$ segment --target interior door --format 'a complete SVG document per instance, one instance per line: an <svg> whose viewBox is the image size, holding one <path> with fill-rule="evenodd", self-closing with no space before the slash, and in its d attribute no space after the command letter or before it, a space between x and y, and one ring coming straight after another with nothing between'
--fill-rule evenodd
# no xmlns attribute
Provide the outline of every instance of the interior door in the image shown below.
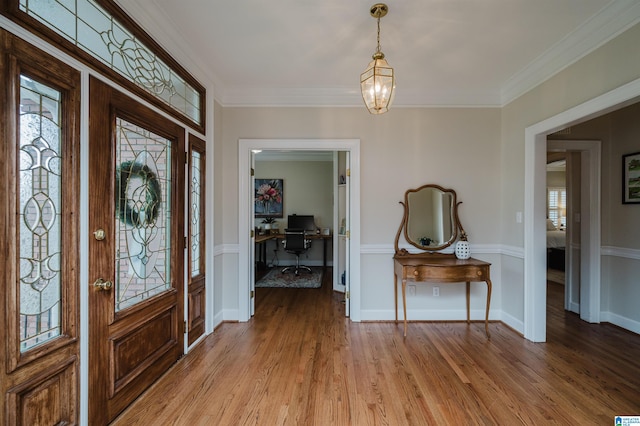
<svg viewBox="0 0 640 426"><path fill-rule="evenodd" d="M345 241L345 314L348 318L350 315L350 259L350 253L351 249L350 244L350 229L351 219L350 196L351 198L350 189L351 180L350 177L350 152L345 152L346 156L345 199L346 236Z"/></svg>
<svg viewBox="0 0 640 426"><path fill-rule="evenodd" d="M77 424L79 420L79 323L79 231L80 73L54 58L0 29L0 177L0 251L2 258L0 273L0 369L0 425L28 425Z"/></svg>
<svg viewBox="0 0 640 426"><path fill-rule="evenodd" d="M251 266L249 272L250 294L250 316L255 315L255 289L256 269L255 246L256 248L255 239L256 237L254 221L255 215L255 203L254 199L255 187L255 153L250 150L250 171L251 169L250 178L250 188L251 188L249 196L251 201L249 203L250 207L249 218L250 239L249 260Z"/></svg>
<svg viewBox="0 0 640 426"><path fill-rule="evenodd" d="M206 292L205 279L206 266L205 247L205 211L206 199L205 182L206 160L206 142L190 134L189 139L188 170L188 192L189 196L188 209L189 224L188 229L188 260L187 264L188 276L188 319L187 323L188 345L190 346L201 336L205 333Z"/></svg>
<svg viewBox="0 0 640 426"><path fill-rule="evenodd" d="M93 77L90 81L89 142L89 284L93 287L89 294L89 422L96 425L108 423L125 408L182 355L184 346L184 183L185 166L184 129Z"/></svg>

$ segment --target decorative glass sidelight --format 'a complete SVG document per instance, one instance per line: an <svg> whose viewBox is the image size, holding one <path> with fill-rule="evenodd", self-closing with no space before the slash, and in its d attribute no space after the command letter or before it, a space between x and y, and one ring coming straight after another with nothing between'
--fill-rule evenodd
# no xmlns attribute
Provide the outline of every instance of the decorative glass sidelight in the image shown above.
<svg viewBox="0 0 640 426"><path fill-rule="evenodd" d="M119 311L163 292L171 288L170 274L171 228L171 141L117 117L116 122L116 133L117 137L115 186L116 198L116 213L115 236L116 245L115 310Z"/></svg>
<svg viewBox="0 0 640 426"><path fill-rule="evenodd" d="M20 0L20 10L39 21L115 71L176 110L184 114L196 123L201 124L202 120L200 108L201 94L130 32L96 2L91 0L76 0L72 1L56 0Z"/></svg>
<svg viewBox="0 0 640 426"><path fill-rule="evenodd" d="M200 274L200 260L201 246L200 236L201 223L200 219L201 209L201 167L201 154L194 150L191 154L191 174L190 191L191 195L190 202L190 221L191 231L190 229L191 239L190 245L191 253L191 276L194 277Z"/></svg>
<svg viewBox="0 0 640 426"><path fill-rule="evenodd" d="M20 264L19 271L20 317L20 350L23 352L55 338L61 334L61 252L62 248L61 227L62 160L61 155L61 92L21 75L20 80L20 110L19 131L20 139L18 187L19 206Z"/></svg>

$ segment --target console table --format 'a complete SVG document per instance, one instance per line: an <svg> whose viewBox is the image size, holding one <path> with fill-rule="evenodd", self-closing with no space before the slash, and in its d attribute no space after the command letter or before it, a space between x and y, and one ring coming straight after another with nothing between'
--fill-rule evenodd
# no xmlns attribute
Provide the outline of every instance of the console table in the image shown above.
<svg viewBox="0 0 640 426"><path fill-rule="evenodd" d="M466 282L466 295L467 323L470 323L470 281L484 281L487 285L486 312L485 317L485 331L488 339L490 336L488 325L492 285L490 278L490 263L471 258L463 260L457 259L454 255L437 253L426 253L420 256L413 255L409 256L398 254L394 255L394 287L395 309L395 321L398 322L398 276L402 281L402 296L404 320L404 337L407 333L406 287L407 281L414 282L451 283Z"/></svg>

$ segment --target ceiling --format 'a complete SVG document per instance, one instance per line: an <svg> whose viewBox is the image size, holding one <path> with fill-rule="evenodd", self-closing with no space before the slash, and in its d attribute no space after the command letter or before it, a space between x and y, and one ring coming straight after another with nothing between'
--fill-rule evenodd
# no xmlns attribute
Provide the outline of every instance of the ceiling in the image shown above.
<svg viewBox="0 0 640 426"><path fill-rule="evenodd" d="M370 60L376 46L376 20L368 13L375 0L281 0L275 1L253 0L117 0L118 4L144 28L203 84L214 87L214 97L224 106L264 105L269 106L347 106L362 105L359 89L359 76ZM396 73L397 89L394 106L502 106L514 99L640 21L640 1L633 0L388 0L389 14L381 20L381 49Z"/></svg>

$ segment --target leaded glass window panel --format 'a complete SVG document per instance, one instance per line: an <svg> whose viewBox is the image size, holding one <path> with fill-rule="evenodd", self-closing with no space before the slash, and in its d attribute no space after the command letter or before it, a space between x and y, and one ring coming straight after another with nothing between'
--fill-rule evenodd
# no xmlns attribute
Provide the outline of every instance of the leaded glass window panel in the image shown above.
<svg viewBox="0 0 640 426"><path fill-rule="evenodd" d="M175 72L150 49L94 1L90 0L20 0L20 10L41 22L127 79L176 110L184 114L199 125L202 121L200 108L201 94Z"/></svg>
<svg viewBox="0 0 640 426"><path fill-rule="evenodd" d="M116 194L116 260L115 305L116 311L122 310L163 292L171 288L171 208L171 141L122 119L118 118L116 122L117 145L115 186Z"/></svg>
<svg viewBox="0 0 640 426"><path fill-rule="evenodd" d="M61 197L62 187L61 174L61 93L25 76L20 76L20 113L19 130L20 134L19 189L19 205L20 265L19 269L20 317L20 351L25 351L55 338L61 334L61 267L60 262L62 246L61 233Z"/></svg>
<svg viewBox="0 0 640 426"><path fill-rule="evenodd" d="M191 237L191 276L194 277L201 273L200 269L201 237L200 231L201 227L201 223L200 219L201 213L201 163L201 154L197 151L192 151L191 158L191 179L190 186L191 196L190 215Z"/></svg>

